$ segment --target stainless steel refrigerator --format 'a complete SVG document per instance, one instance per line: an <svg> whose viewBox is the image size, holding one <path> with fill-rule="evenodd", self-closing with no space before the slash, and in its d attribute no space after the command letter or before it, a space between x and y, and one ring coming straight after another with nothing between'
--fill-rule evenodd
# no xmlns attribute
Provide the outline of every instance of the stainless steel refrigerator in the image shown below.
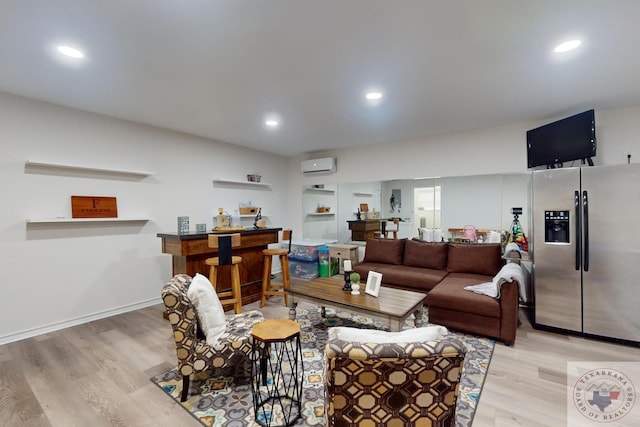
<svg viewBox="0 0 640 427"><path fill-rule="evenodd" d="M636 342L640 342L640 163L623 165L565 168L535 171L533 175L533 214L534 308L535 324L585 334Z"/></svg>

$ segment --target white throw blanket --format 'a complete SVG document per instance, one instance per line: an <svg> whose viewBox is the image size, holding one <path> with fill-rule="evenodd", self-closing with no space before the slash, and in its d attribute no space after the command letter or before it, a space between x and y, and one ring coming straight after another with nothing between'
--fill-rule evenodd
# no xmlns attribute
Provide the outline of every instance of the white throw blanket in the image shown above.
<svg viewBox="0 0 640 427"><path fill-rule="evenodd" d="M513 252L517 252L519 256L517 257L521 258L522 256L521 251L518 245L517 244L512 242L512 243L507 244L505 248L504 255L505 258L508 258L510 253Z"/></svg>
<svg viewBox="0 0 640 427"><path fill-rule="evenodd" d="M514 280L518 281L519 287L519 296L522 301L526 302L526 294L524 278L521 265L514 263L507 263L496 275L491 282L482 283L477 285L467 286L464 289L481 294L487 295L496 298L500 298L500 290L503 283L507 282L511 283Z"/></svg>

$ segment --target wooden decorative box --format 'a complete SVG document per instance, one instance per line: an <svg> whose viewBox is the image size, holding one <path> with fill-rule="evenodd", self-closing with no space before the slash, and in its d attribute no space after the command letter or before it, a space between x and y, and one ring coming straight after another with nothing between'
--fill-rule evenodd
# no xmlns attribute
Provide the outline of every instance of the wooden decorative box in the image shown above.
<svg viewBox="0 0 640 427"><path fill-rule="evenodd" d="M318 207L317 209L317 213L329 213L330 211L330 207Z"/></svg>
<svg viewBox="0 0 640 427"><path fill-rule="evenodd" d="M240 215L253 215L257 214L260 208L251 206L252 207L240 207L239 210Z"/></svg>

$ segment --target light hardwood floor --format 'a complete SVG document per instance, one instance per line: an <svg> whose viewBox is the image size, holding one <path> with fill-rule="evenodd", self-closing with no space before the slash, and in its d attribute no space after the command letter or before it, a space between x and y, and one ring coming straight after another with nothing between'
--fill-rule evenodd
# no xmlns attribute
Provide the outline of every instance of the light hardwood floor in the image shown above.
<svg viewBox="0 0 640 427"><path fill-rule="evenodd" d="M170 325L162 317L163 305L151 307L5 345L0 346L0 426L196 426L201 425L148 379L176 364ZM511 348L497 343L472 427L535 426L557 427L566 425L566 367L568 361L640 361L640 349L597 341L534 330L523 311L515 345ZM272 298L263 310L265 318L286 317L288 312L280 298ZM257 308L258 302L245 306L245 310Z"/></svg>

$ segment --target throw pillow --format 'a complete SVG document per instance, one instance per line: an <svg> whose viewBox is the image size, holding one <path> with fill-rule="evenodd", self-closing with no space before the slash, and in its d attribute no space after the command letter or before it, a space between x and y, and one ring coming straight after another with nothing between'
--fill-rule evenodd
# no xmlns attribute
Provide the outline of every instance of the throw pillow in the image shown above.
<svg viewBox="0 0 640 427"><path fill-rule="evenodd" d="M445 270L447 266L447 256L448 250L447 243L433 243L421 242L413 240L407 240L405 243L403 264L407 266L440 270Z"/></svg>
<svg viewBox="0 0 640 427"><path fill-rule="evenodd" d="M366 243L365 253L363 262L393 264L398 265L402 264L405 240L407 239L368 239Z"/></svg>
<svg viewBox="0 0 640 427"><path fill-rule="evenodd" d="M207 277L201 274L197 273L188 288L187 295L196 309L199 324L205 335L207 344L211 345L215 345L226 329L226 319L222 305L211 283Z"/></svg>
<svg viewBox="0 0 640 427"><path fill-rule="evenodd" d="M351 342L384 344L387 343L405 343L422 342L440 339L448 333L447 327L442 326L429 326L425 327L408 329L397 332L392 332L369 329L362 329L350 327L331 327L328 332L330 339L338 339Z"/></svg>
<svg viewBox="0 0 640 427"><path fill-rule="evenodd" d="M419 233L419 238L427 242L433 242L433 229L427 228L420 228L418 229Z"/></svg>

